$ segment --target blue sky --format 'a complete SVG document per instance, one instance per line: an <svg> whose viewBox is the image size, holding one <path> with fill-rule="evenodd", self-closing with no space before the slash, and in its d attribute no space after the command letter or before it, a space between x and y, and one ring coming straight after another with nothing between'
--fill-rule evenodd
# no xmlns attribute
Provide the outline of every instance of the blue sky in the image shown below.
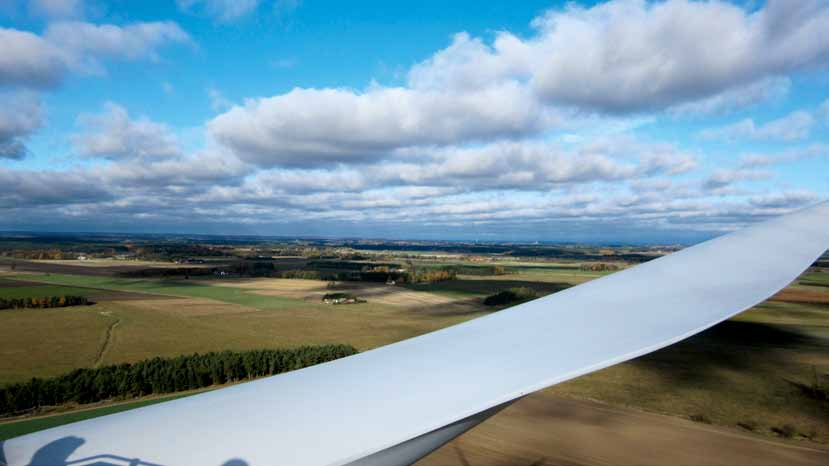
<svg viewBox="0 0 829 466"><path fill-rule="evenodd" d="M0 185L0 230L171 232L504 240L679 242L695 241L829 198L829 1L813 0L754 2L613 0L605 2L378 2L328 2L308 0L182 0L128 1L30 0L0 5Z"/></svg>

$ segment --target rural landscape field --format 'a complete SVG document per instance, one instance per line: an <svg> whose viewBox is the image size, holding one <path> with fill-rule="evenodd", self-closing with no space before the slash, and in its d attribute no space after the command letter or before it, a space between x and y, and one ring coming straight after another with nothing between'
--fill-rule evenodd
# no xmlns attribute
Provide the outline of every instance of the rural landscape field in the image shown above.
<svg viewBox="0 0 829 466"><path fill-rule="evenodd" d="M0 439L84 418L110 413L247 380L258 375L227 376L217 382L118 392L98 390L94 373L89 394L73 394L52 405L42 400L17 406L33 386L32 379L50 381L79 369L104 370L121 365L211 353L344 346L365 351L494 312L527 299L547 295L660 256L676 247L616 247L446 243L347 243L264 241L251 242L158 240L139 238L20 238L6 239L0 250L0 300L29 304L0 310L0 385L5 386L6 407L0 422ZM668 457L685 461L740 462L764 453L767 464L821 464L829 451L829 263L823 258L786 289L752 309L672 347L536 393L423 460L423 464L505 464L518 458L528 464L656 463ZM579 448L578 436L606 435L609 428L615 439L605 450ZM641 442L653 436L666 442L662 453L643 458ZM701 460L695 446L708 444L713 456ZM59 297L83 298L83 304L61 306Z"/></svg>

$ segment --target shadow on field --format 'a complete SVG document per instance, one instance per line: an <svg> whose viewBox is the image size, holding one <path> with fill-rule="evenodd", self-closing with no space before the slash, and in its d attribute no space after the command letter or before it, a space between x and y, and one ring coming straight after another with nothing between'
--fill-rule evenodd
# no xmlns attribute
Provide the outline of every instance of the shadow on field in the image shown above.
<svg viewBox="0 0 829 466"><path fill-rule="evenodd" d="M74 465L97 466L163 466L158 464L147 462L137 458L127 458L120 456L108 454L101 454L85 458L70 460L70 456L85 443L85 439L75 436L68 436L53 441L36 451L27 466L70 466ZM225 462L220 466L249 466L248 462L238 458L234 458ZM6 460L3 456L3 442L0 442L0 464L6 464Z"/></svg>
<svg viewBox="0 0 829 466"><path fill-rule="evenodd" d="M725 321L701 333L669 347L633 360L633 364L651 370L656 371L678 383L696 384L716 376L716 369L722 368L736 370L763 370L757 366L770 361L777 360L784 356L777 350L807 347L820 348L820 340L780 326L754 322L734 321Z"/></svg>
<svg viewBox="0 0 829 466"><path fill-rule="evenodd" d="M437 292L443 291L485 295L493 294L510 288L521 287L527 287L533 289L541 295L551 294L568 288L573 285L568 283L558 282L542 282L522 280L496 279L491 280L479 279L460 279L428 284L405 285L407 288L418 291Z"/></svg>
<svg viewBox="0 0 829 466"><path fill-rule="evenodd" d="M436 317L473 317L498 311L500 308L489 307L482 304L481 299L471 299L447 304L443 304L419 307L411 311L421 316Z"/></svg>

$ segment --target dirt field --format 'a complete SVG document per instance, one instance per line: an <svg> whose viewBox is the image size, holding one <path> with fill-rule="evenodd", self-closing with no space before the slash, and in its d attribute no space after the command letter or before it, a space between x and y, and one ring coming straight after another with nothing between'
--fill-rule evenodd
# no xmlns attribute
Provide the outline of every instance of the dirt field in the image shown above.
<svg viewBox="0 0 829 466"><path fill-rule="evenodd" d="M711 426L676 418L616 407L592 401L564 398L548 392L541 392L520 400L492 418L418 462L416 466L524 466L613 465L659 466L670 465L717 466L721 465L788 466L829 464L829 448L809 443L764 439L732 429Z"/></svg>
<svg viewBox="0 0 829 466"><path fill-rule="evenodd" d="M816 291L800 288L787 288L773 296L770 300L775 301L802 303L829 304L829 293L822 291Z"/></svg>
<svg viewBox="0 0 829 466"><path fill-rule="evenodd" d="M250 280L231 280L216 282L200 282L219 286L234 287L250 290L259 295L288 297L313 302L319 302L326 293L344 291L352 293L371 304L384 305L405 308L427 308L431 307L458 304L473 304L467 299L461 299L441 294L421 291L416 291L400 286L391 286L383 284L359 282L338 282L333 288L329 288L327 282L316 280L262 278Z"/></svg>

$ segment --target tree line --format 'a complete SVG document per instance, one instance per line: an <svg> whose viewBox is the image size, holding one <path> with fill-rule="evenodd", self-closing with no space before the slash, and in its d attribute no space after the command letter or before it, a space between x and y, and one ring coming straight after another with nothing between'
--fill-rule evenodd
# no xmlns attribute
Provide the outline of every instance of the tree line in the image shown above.
<svg viewBox="0 0 829 466"><path fill-rule="evenodd" d="M44 406L53 406L71 402L85 404L111 399L119 399L190 390L221 384L272 375L302 368L355 354L356 349L348 345L321 345L284 349L256 350L238 352L228 351L186 355L169 358L158 357L130 364L123 364L92 368L77 369L60 376L49 378L34 378L27 382L12 384L0 388L0 416L29 411Z"/></svg>
<svg viewBox="0 0 829 466"><path fill-rule="evenodd" d="M537 293L534 289L527 287L515 287L505 290L504 290L489 296L484 299L484 304L488 306L504 305L518 303L537 298Z"/></svg>
<svg viewBox="0 0 829 466"><path fill-rule="evenodd" d="M20 308L35 309L55 308L73 306L94 304L85 296L64 295L62 296L40 297L10 298L0 298L0 309L16 309Z"/></svg>

